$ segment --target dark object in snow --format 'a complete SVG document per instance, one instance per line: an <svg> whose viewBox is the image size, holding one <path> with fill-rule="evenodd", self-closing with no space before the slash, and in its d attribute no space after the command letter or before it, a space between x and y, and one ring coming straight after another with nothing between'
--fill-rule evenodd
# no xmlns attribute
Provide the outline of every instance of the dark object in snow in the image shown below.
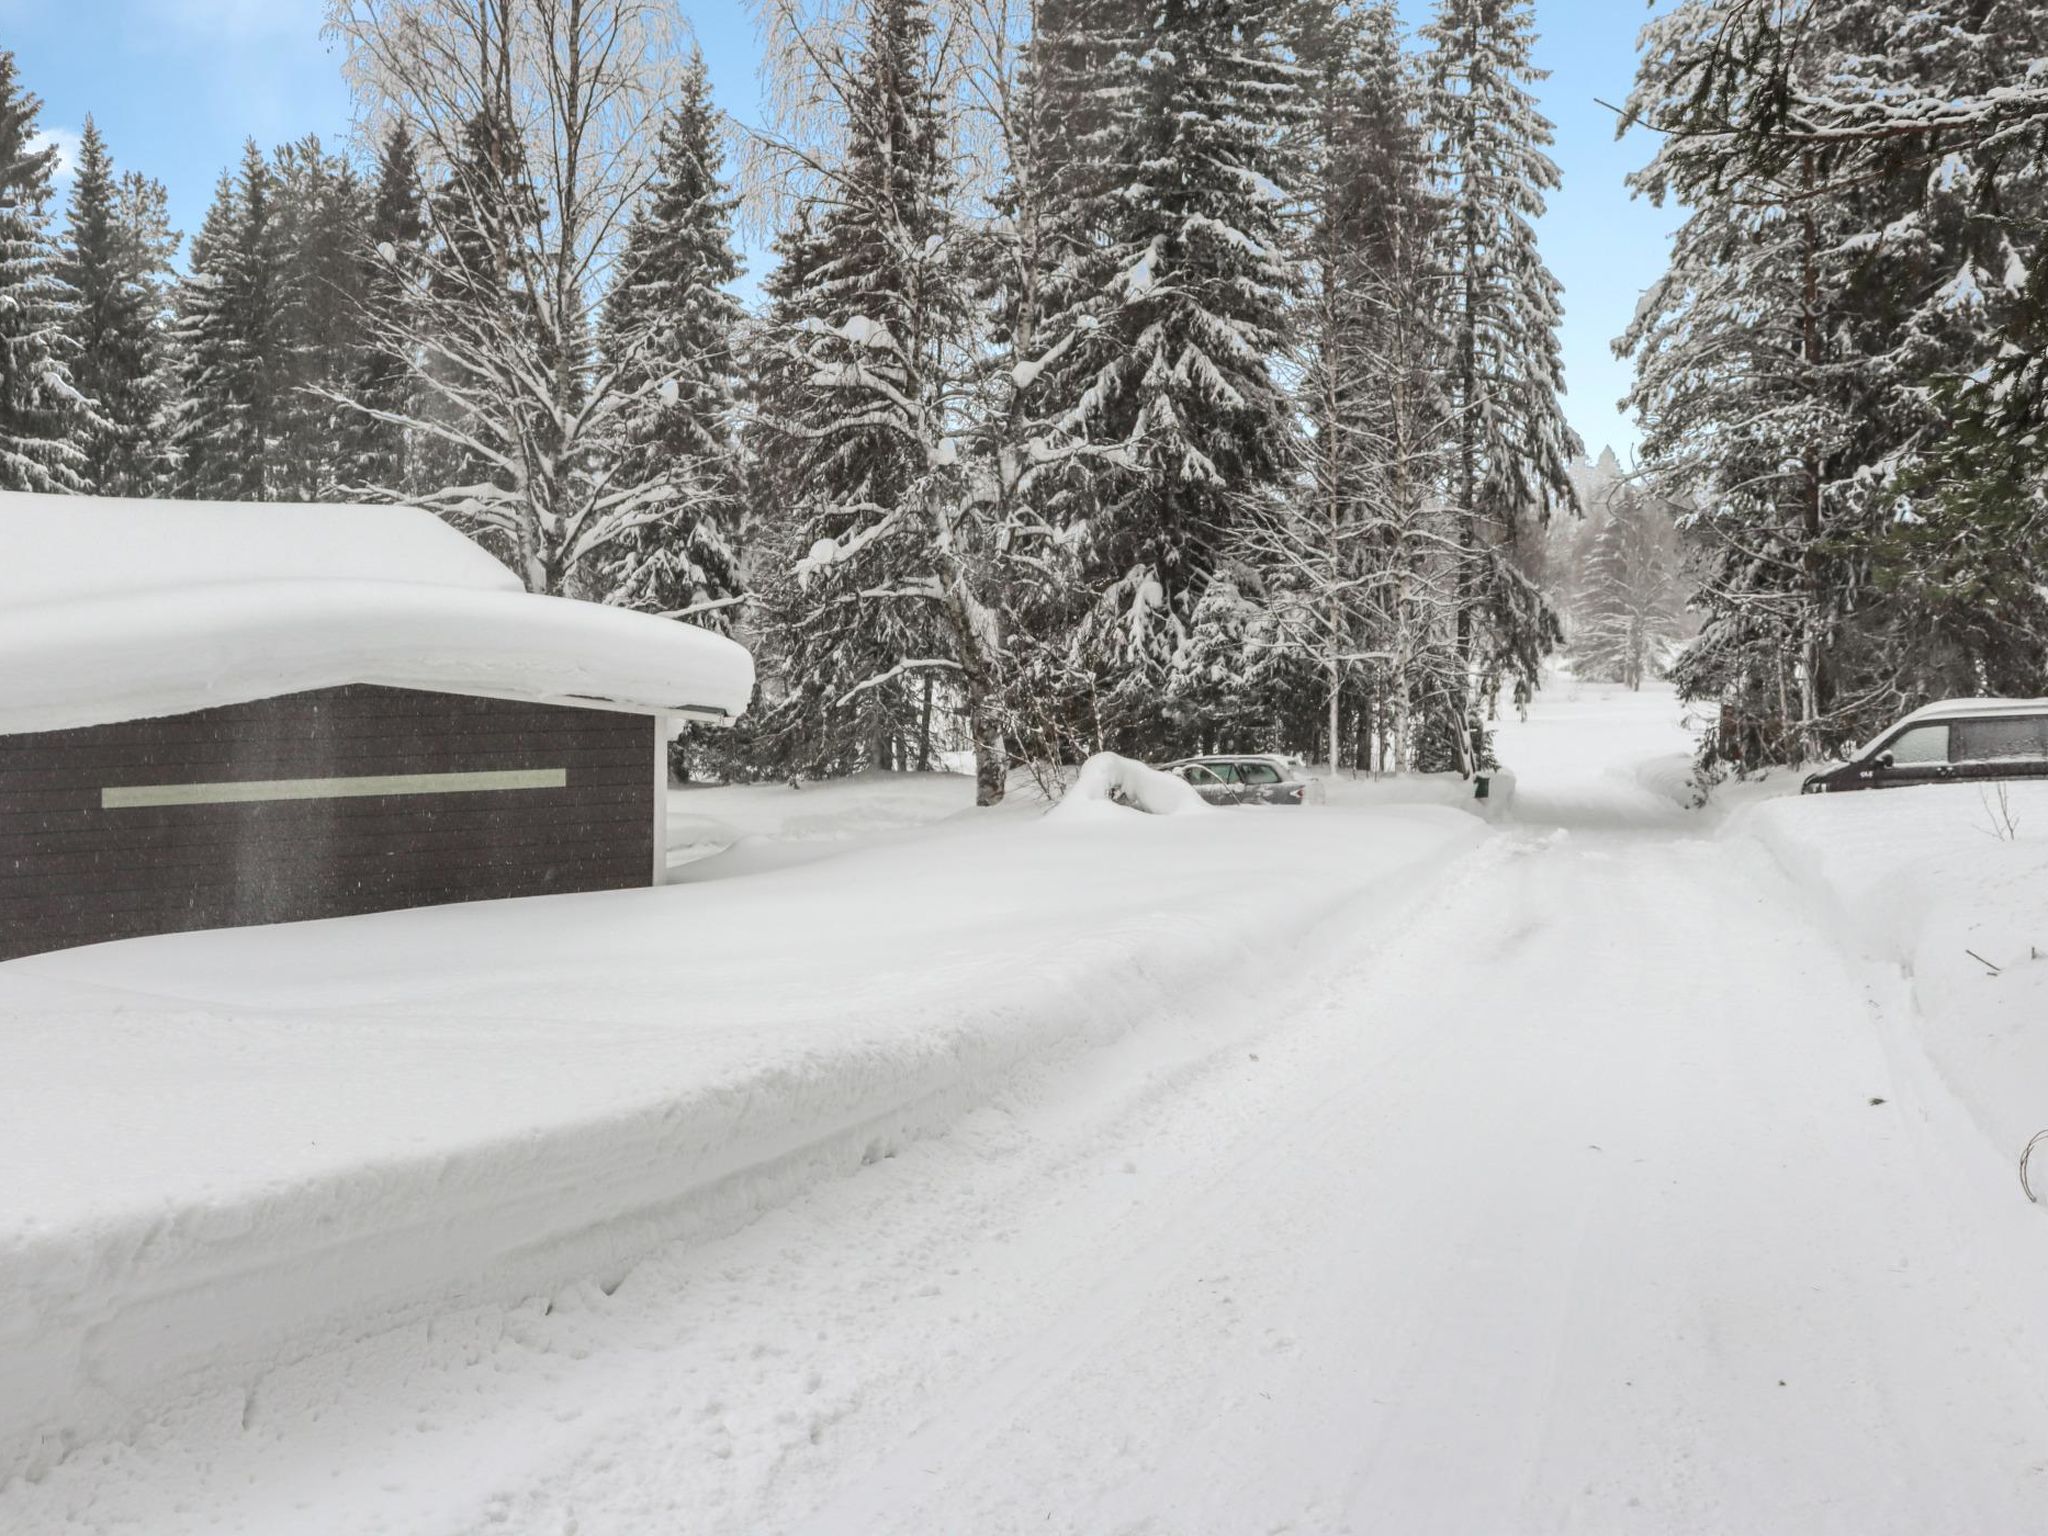
<svg viewBox="0 0 2048 1536"><path fill-rule="evenodd" d="M327 917L441 903L660 883L664 874L668 720L731 721L752 689L751 658L730 640L647 614L521 590L519 578L432 515L412 508L185 504L0 495L0 959L145 934Z"/></svg>
<svg viewBox="0 0 2048 1536"><path fill-rule="evenodd" d="M0 735L0 958L146 934L328 917L459 901L648 885L657 880L656 775L666 761L661 729L645 714L353 685L179 715L47 733Z"/></svg>
<svg viewBox="0 0 2048 1536"><path fill-rule="evenodd" d="M2035 1150L2044 1140L2048 1140L2048 1130L2043 1130L2031 1138L2021 1155L2019 1162L2019 1174L2023 1190L2030 1202L2038 1203L2038 1199L2031 1187L2029 1168L2031 1158Z"/></svg>
<svg viewBox="0 0 2048 1536"><path fill-rule="evenodd" d="M1801 793L1816 794L1957 782L1982 782L2048 777L2048 700L1959 699L1932 704L1910 714L1837 767L1807 776Z"/></svg>
<svg viewBox="0 0 2048 1536"><path fill-rule="evenodd" d="M1298 760L1273 754L1209 755L1168 764L1161 770L1189 783L1209 804L1229 806L1256 804L1285 805L1323 804L1325 788Z"/></svg>
<svg viewBox="0 0 2048 1536"><path fill-rule="evenodd" d="M1878 1096L1873 1096L1868 1101L1869 1105L1873 1107L1884 1105L1887 1101L1885 1098Z"/></svg>

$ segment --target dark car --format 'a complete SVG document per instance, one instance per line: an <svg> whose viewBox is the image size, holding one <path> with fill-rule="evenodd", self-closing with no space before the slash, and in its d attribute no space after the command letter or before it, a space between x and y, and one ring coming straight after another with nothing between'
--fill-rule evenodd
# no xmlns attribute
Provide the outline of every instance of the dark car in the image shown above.
<svg viewBox="0 0 2048 1536"><path fill-rule="evenodd" d="M1802 794L1901 787L1921 784L2048 777L2048 700L1979 700L1949 700L1919 709L1884 732L1840 766L1811 775L1802 783Z"/></svg>
<svg viewBox="0 0 2048 1536"><path fill-rule="evenodd" d="M1325 787L1295 760L1275 755L1253 754L1227 754L1189 759L1166 765L1164 770L1190 783L1205 800L1218 805L1268 804L1279 805L1322 804Z"/></svg>

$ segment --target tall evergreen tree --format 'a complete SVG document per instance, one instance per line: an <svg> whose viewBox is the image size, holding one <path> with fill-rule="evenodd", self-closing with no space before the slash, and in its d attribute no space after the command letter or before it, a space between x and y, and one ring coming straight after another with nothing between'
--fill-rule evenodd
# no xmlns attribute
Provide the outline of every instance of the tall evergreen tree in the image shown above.
<svg viewBox="0 0 2048 1536"><path fill-rule="evenodd" d="M1461 745L1500 680L1512 680L1521 698L1536 686L1541 658L1562 636L1555 616L1519 564L1519 551L1556 512L1578 512L1568 465L1581 449L1558 404L1564 383L1559 350L1560 287L1542 260L1533 226L1560 177L1546 150L1555 138L1529 87L1545 76L1532 63L1534 32L1530 0L1440 0L1423 35L1430 44L1427 112L1447 207L1440 234L1440 265L1449 307L1446 388L1456 438L1447 498L1457 515L1458 591L1452 642L1458 674L1456 695L1429 701L1430 712L1456 717L1439 725L1436 740ZM1458 767L1479 767L1460 749Z"/></svg>
<svg viewBox="0 0 2048 1536"><path fill-rule="evenodd" d="M1306 431L1300 492L1252 541L1278 600L1279 642L1321 673L1325 705L1323 736L1335 764L1342 760L1344 698L1381 703L1406 763L1406 702L1423 687L1415 668L1433 653L1416 642L1429 627L1416 574L1435 545L1423 540L1441 467L1443 412L1435 377L1441 360L1438 289L1429 266L1438 205L1427 183L1427 154L1417 115L1419 91L1400 44L1397 18L1390 3L1305 7L1294 50L1315 81L1306 135L1307 277L1296 394Z"/></svg>
<svg viewBox="0 0 2048 1536"><path fill-rule="evenodd" d="M1679 634L1677 583L1665 542L1654 512L1639 496L1625 492L1615 497L1603 522L1591 538L1576 608L1578 618L1569 651L1579 676L1621 683L1638 690L1646 679L1659 675L1667 652Z"/></svg>
<svg viewBox="0 0 2048 1536"><path fill-rule="evenodd" d="M191 254L190 269L177 290L175 333L180 394L174 420L178 453L177 494L190 499L271 500L276 481L270 453L281 426L280 378L284 349L282 259L272 170L253 141L247 142L238 174L223 173Z"/></svg>
<svg viewBox="0 0 2048 1536"><path fill-rule="evenodd" d="M1622 344L1635 358L1652 468L1676 489L1703 488L1701 522L1717 547L1703 632L1677 667L1682 690L1723 706L1706 755L1746 766L1820 756L1931 696L2033 688L2048 640L2033 545L1980 536L1976 515L2012 504L2002 483L2011 464L1977 410L2029 436L1998 402L2026 398L2019 389L2044 225L2042 155L2048 101L2026 64L2048 46L2048 13L2006 0L1942 0L1914 8L1872 0L1791 8L1787 26L1740 0L1693 0L1651 23L1630 115L1660 130L1660 152L1633 184L1693 207L1667 273Z"/></svg>
<svg viewBox="0 0 2048 1536"><path fill-rule="evenodd" d="M67 331L75 299L61 277L49 229L50 188L57 155L55 145L33 148L40 99L20 87L13 53L0 49L0 488L22 491L75 492L86 488L81 440L97 429L90 410L74 385L68 368L76 348Z"/></svg>
<svg viewBox="0 0 2048 1536"><path fill-rule="evenodd" d="M619 416L612 474L623 483L650 486L639 507L642 524L609 561L609 596L657 611L697 610L701 622L723 629L730 611L705 605L726 603L740 592L740 528L745 486L735 433L736 348L745 313L729 287L741 271L729 228L733 203L721 179L718 125L705 66L698 55L683 74L678 100L662 123L660 149L649 190L628 228L618 274L605 307L599 342L635 403Z"/></svg>
<svg viewBox="0 0 2048 1536"><path fill-rule="evenodd" d="M367 228L358 252L361 265L360 288L365 335L347 392L359 408L346 414L340 425L341 442L337 474L342 485L364 493L406 495L422 489L414 470L415 444L403 421L418 411L417 359L381 338L404 334L414 288L422 277L427 230L424 192L415 140L401 121L387 130L379 152L377 180L371 194Z"/></svg>
<svg viewBox="0 0 2048 1536"><path fill-rule="evenodd" d="M760 357L760 451L777 465L768 483L779 505L763 511L769 543L763 603L788 685L774 716L789 757L805 767L891 766L905 759L900 744L922 734L925 674L959 677L970 668L956 611L971 600L941 570L952 512L963 500L946 415L946 355L962 321L957 235L949 204L953 189L944 122L928 63L931 22L923 0L872 0L861 55L822 84L844 102L845 143L820 185L779 241Z"/></svg>
<svg viewBox="0 0 2048 1536"><path fill-rule="evenodd" d="M1118 45L1108 77L1091 88L1082 157L1063 172L1077 189L1077 214L1097 227L1074 233L1065 286L1072 299L1054 306L1045 326L1045 410L1060 437L1109 449L1090 463L1091 494L1064 514L1077 526L1088 609L1078 641L1100 712L1125 744L1160 744L1177 733L1155 706L1176 652L1187 642L1200 593L1234 532L1281 493L1293 461L1291 406L1274 370L1289 336L1301 276L1288 225L1291 132L1304 112L1304 75L1286 58L1279 5L1268 0L1168 0L1155 9L1110 5L1099 21Z"/></svg>
<svg viewBox="0 0 2048 1536"><path fill-rule="evenodd" d="M330 498L342 477L346 442L358 414L336 402L336 391L359 374L369 342L365 304L364 230L369 210L363 185L345 158L327 153L316 136L308 136L274 152L272 174L278 267L276 277L277 330L273 363L277 423L268 493L273 499L307 501Z"/></svg>
<svg viewBox="0 0 2048 1536"><path fill-rule="evenodd" d="M81 438L83 486L96 495L143 496L157 489L167 465L163 415L167 400L161 328L171 242L164 227L162 187L139 178L119 179L95 122L85 119L59 254L58 273L76 297L66 330L73 345L71 372L74 384L92 404L97 421Z"/></svg>

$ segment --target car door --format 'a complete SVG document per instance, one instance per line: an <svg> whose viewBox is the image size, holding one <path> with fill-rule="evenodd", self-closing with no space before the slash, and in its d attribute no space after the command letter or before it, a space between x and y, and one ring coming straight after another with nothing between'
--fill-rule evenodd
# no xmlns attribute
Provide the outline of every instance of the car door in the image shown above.
<svg viewBox="0 0 2048 1536"><path fill-rule="evenodd" d="M1176 771L1208 803L1220 805L1236 804L1236 787L1225 782L1211 765L1195 763L1185 765Z"/></svg>
<svg viewBox="0 0 2048 1536"><path fill-rule="evenodd" d="M1240 765L1231 761L1212 760L1203 765L1212 773L1223 788L1215 803L1233 805L1243 804L1246 798L1246 792L1241 778Z"/></svg>
<svg viewBox="0 0 2048 1536"><path fill-rule="evenodd" d="M1257 760L1246 760L1237 765L1239 779L1244 788L1246 801L1256 803L1282 803L1284 778L1272 764Z"/></svg>
<svg viewBox="0 0 2048 1536"><path fill-rule="evenodd" d="M1882 744L1860 767L1868 777L1872 788L1889 788L1943 782L1952 778L1951 746L1952 726L1947 721L1910 726Z"/></svg>
<svg viewBox="0 0 2048 1536"><path fill-rule="evenodd" d="M1968 780L1989 780L2048 776L2048 714L2036 716L2020 715L1961 720L1954 724L1951 745L1952 768L1956 777Z"/></svg>

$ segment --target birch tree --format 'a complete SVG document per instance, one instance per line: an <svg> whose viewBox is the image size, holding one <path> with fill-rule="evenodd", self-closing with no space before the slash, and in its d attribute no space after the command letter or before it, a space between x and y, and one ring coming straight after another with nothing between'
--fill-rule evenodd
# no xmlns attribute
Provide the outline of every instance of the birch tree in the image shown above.
<svg viewBox="0 0 2048 1536"><path fill-rule="evenodd" d="M606 448L663 382L624 366L634 349L624 337L612 356L597 355L592 314L612 282L628 222L644 191L682 60L675 12L658 0L330 0L329 28L346 44L351 81L373 124L404 123L428 179L431 238L408 301L384 325L380 345L415 370L423 399L411 410L338 389L337 397L438 447L436 481L410 494L501 552L534 591L605 597L604 563L631 534L671 511L667 477L626 475Z"/></svg>

